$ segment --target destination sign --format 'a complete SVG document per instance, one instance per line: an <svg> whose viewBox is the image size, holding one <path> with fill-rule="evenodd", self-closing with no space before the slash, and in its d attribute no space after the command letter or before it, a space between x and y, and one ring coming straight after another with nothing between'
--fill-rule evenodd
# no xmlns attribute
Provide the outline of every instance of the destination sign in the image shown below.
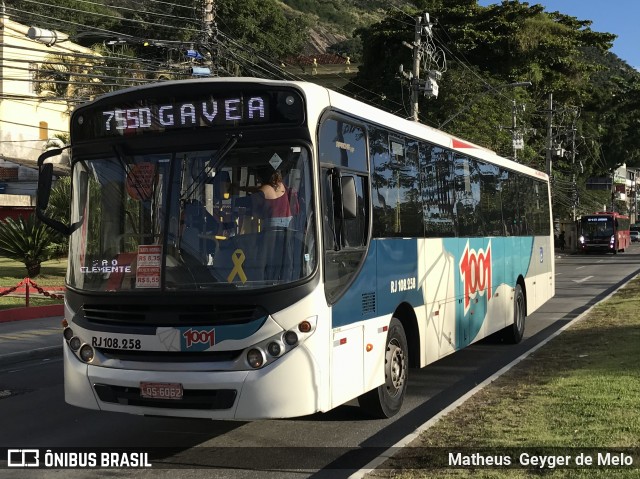
<svg viewBox="0 0 640 479"><path fill-rule="evenodd" d="M210 99L205 101L189 101L178 103L149 106L139 108L115 109L102 111L105 132L116 131L166 128L185 128L230 123L235 124L239 122L247 123L264 121L268 121L267 99L257 96L243 100L239 98L233 98L221 100Z"/></svg>
<svg viewBox="0 0 640 479"><path fill-rule="evenodd" d="M587 220L589 222L606 222L611 220L611 218L607 217L588 217Z"/></svg>
<svg viewBox="0 0 640 479"><path fill-rule="evenodd" d="M159 86L157 91L151 89L141 90L139 96L130 91L125 94L111 96L79 108L74 113L71 126L72 141L123 136L129 137L138 135L157 134L174 130L220 129L263 124L302 124L304 120L303 99L296 90L258 90L232 93L227 91L204 95L192 90L191 95L183 89L163 89Z"/></svg>

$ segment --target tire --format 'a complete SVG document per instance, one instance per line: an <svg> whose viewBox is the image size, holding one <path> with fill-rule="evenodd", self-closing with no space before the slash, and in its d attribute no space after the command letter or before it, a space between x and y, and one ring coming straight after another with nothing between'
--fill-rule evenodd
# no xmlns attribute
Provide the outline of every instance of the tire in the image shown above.
<svg viewBox="0 0 640 479"><path fill-rule="evenodd" d="M402 406L407 387L408 375L408 347L405 333L402 325L398 319L392 318L387 335L386 344L384 372L385 372L385 383L378 387L358 397L359 407L369 416L382 419L389 418L398 413Z"/></svg>
<svg viewBox="0 0 640 479"><path fill-rule="evenodd" d="M507 342L515 344L519 343L523 337L525 328L526 310L525 299L524 294L520 285L516 284L514 292L514 319L513 324L504 329L504 338Z"/></svg>

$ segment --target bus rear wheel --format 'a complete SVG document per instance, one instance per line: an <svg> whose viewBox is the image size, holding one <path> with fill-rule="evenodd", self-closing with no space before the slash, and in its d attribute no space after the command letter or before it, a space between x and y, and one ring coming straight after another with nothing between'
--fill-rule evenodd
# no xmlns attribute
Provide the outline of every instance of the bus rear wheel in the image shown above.
<svg viewBox="0 0 640 479"><path fill-rule="evenodd" d="M524 334L526 307L524 294L520 285L516 284L514 291L514 319L513 324L504 329L504 339L509 342L515 344L519 343L522 339Z"/></svg>
<svg viewBox="0 0 640 479"><path fill-rule="evenodd" d="M392 318L389 328L386 341L385 360L384 370L385 374L385 383L378 387L362 395L358 399L359 406L367 414L376 418L389 418L398 413L402 406L407 386L408 374L408 346L403 326L397 318Z"/></svg>

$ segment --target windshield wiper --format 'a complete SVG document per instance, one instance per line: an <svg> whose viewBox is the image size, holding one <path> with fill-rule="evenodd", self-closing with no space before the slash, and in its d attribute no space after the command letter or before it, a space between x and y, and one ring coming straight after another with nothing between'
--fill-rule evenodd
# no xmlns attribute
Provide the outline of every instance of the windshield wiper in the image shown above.
<svg viewBox="0 0 640 479"><path fill-rule="evenodd" d="M190 196L207 178L210 172L222 166L224 160L226 156L235 146L242 137L242 132L231 136L211 158L208 166L201 171L185 191L184 195L181 195L180 200L184 200Z"/></svg>
<svg viewBox="0 0 640 479"><path fill-rule="evenodd" d="M145 198L150 195L145 194L148 192L140 190L141 181L133 165L129 165L125 162L122 147L118 145L114 145L113 148L114 154L123 169L124 173L126 173L128 178L131 174L133 178L133 182L129 182L137 192L139 198Z"/></svg>

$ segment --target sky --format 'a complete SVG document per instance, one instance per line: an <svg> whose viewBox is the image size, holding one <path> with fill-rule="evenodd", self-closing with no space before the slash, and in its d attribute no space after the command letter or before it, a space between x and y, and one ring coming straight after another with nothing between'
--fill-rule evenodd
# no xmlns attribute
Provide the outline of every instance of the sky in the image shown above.
<svg viewBox="0 0 640 479"><path fill-rule="evenodd" d="M543 5L546 11L559 11L565 14L576 17L580 20L592 20L591 29L598 32L605 32L618 35L613 44L612 52L636 69L640 71L640 0L612 0L608 1L596 0L527 0L530 5L539 4ZM502 3L498 0L479 0L479 4L483 6Z"/></svg>

